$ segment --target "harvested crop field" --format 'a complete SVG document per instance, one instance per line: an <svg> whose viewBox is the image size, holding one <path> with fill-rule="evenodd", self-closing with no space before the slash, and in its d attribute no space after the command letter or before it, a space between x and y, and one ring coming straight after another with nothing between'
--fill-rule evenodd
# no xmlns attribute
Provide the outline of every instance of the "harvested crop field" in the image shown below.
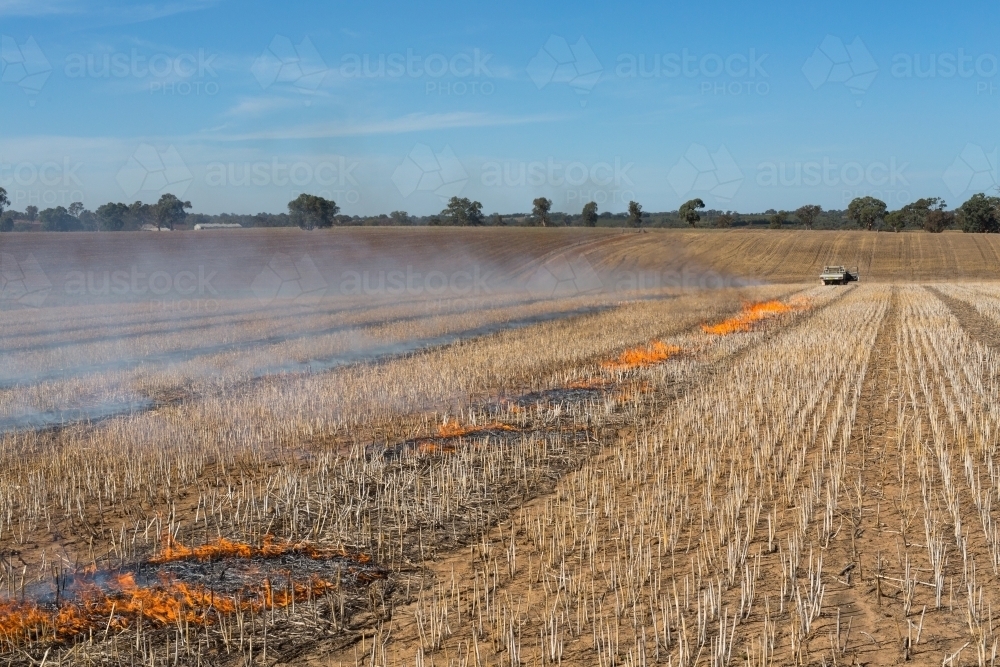
<svg viewBox="0 0 1000 667"><path fill-rule="evenodd" d="M1000 266L989 235L824 232L340 229L328 233L279 230L159 234L9 234L4 237L0 403L0 663L23 665L793 665L993 665L1000 644L991 603L1000 601L1000 529L992 517L1000 496L1000 283L988 282ZM842 287L817 285L823 263L859 265L862 282Z"/></svg>
<svg viewBox="0 0 1000 667"><path fill-rule="evenodd" d="M203 271L202 277L214 274L210 287L225 297L256 296L251 287L265 267L310 260L323 280L323 289L336 294L360 292L354 274L368 272L371 285L380 270L480 271L479 288L500 291L527 281L539 267L561 256L583 257L606 282L662 281L690 286L736 279L773 282L813 282L826 263L858 266L865 280L890 281L994 280L1000 261L1000 240L989 234L870 233L853 231L745 230L471 228L352 228L312 232L284 228L113 235L80 233L41 236L35 233L16 233L5 236L3 250L8 266L32 257L52 284L47 303L78 303L83 295L91 300L149 297L149 291L136 295L152 272ZM103 271L124 271L126 280L110 283L110 296L102 293ZM138 274L138 290L133 288L133 266Z"/></svg>

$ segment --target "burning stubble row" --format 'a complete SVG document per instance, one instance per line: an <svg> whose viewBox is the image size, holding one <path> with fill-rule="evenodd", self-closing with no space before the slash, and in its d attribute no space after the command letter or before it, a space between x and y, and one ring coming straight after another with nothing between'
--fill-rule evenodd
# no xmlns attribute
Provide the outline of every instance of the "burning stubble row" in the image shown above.
<svg viewBox="0 0 1000 667"><path fill-rule="evenodd" d="M169 506L180 489L190 488L205 476L242 482L248 471L266 469L272 461L294 463L293 453L309 442L338 439L367 424L383 425L391 432L401 413L438 406L447 397L470 393L479 387L521 383L539 371L551 375L553 365L573 364L578 357L616 343L612 336L567 347L561 343L564 327L553 322L536 331L496 336L477 345L446 349L374 367L362 366L327 375L279 380L135 416L118 418L93 426L70 427L56 432L9 434L0 442L8 493L0 492L0 516L28 523L27 531L44 524L48 530L53 517L77 514L82 522L93 504L127 514L136 512L136 499L144 505ZM641 336L645 315L658 319L656 306L636 312L637 325L621 327L622 314L608 315L610 330ZM662 315L682 314L687 304L682 302ZM679 317L681 328L693 317ZM596 331L607 329L594 321ZM150 510L140 510L139 518Z"/></svg>
<svg viewBox="0 0 1000 667"><path fill-rule="evenodd" d="M231 520L234 525L240 525L244 533L259 538L263 536L260 527L266 525L268 530L276 526L282 531L287 530L288 508L292 508L292 523L299 523L298 513L303 509L302 501L305 497L304 517L309 527L307 532L304 525L299 530L313 534L330 532L328 522L333 523L334 519L328 515L317 516L310 508L310 497L316 498L316 508L320 507L331 498L343 498L348 509L352 500L371 496L364 489L342 488L339 493L328 486L314 485L315 493L298 483L299 476L294 474L287 480L273 480L267 484L267 488L256 492L250 480L250 495L245 502L237 497L235 512ZM442 525L447 521L448 504L440 502L441 498L453 498L455 494L449 480L460 479L476 479L469 471L477 469L485 470L482 488L486 489L504 478L500 470L513 470L517 483L524 483L525 490L533 484L533 476L523 474L523 470L544 470L544 459L551 455L544 447L539 448L535 442L527 441L522 449L525 456L529 456L531 452L542 452L541 463L528 464L515 458L512 466L509 458L484 466L481 458L463 465L460 457L453 457L460 467L450 470L436 483L432 482L425 486L426 494L424 498L418 493L417 497L429 511L431 525ZM377 542L379 551L385 546L382 540L384 525L375 531L370 523L363 522L346 530L337 530L338 535L346 532L361 533L361 541L369 544ZM346 474L335 479L379 479L385 476L361 470L354 474L345 470ZM322 478L331 465L331 460L317 460L318 465L305 477ZM204 503L205 511L202 515L206 524L205 529L207 535L209 518L216 514L216 503ZM380 519L387 515L398 516L406 514L399 511L402 503L397 503L384 514L380 511ZM346 514L372 516L371 511L359 507L357 511L347 510ZM176 531L180 527L170 519L167 531ZM409 531L411 527L400 524L399 532L401 536ZM138 525L133 532L132 543L134 548L139 530ZM420 556L426 557L421 539L418 547ZM495 519L482 521L479 528L491 524ZM117 555L121 559L134 557L134 553ZM294 466L286 465L282 472L291 472ZM361 464L361 457L346 457ZM273 493L278 489L283 489L285 493ZM420 525L420 519L415 519L413 524ZM124 538L119 540L120 545L128 541ZM256 498L263 498L263 503L256 502ZM231 501L233 495L231 486L229 496ZM268 500L275 504L269 509ZM289 497L289 488L295 492ZM444 515L440 511L441 506L445 508ZM144 532L149 534L148 524ZM649 349L657 352L656 346ZM199 510L203 504L199 499ZM81 522L86 518L81 514Z"/></svg>

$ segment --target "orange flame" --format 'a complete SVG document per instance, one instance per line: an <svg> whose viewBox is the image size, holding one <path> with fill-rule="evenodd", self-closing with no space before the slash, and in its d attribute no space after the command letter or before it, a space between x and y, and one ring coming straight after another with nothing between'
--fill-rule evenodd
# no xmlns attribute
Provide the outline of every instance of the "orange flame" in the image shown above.
<svg viewBox="0 0 1000 667"><path fill-rule="evenodd" d="M755 323L775 316L808 307L808 303L804 301L795 302L788 304L775 300L763 302L745 304L740 313L717 324L711 325L702 325L702 329L706 333L714 335L728 335L733 333L749 331Z"/></svg>
<svg viewBox="0 0 1000 667"><path fill-rule="evenodd" d="M444 422L437 427L437 434L433 437L451 439L493 431L517 431L517 427L499 422L494 422L478 425L462 425L456 420ZM454 454L457 450L456 444L448 442L438 442L429 438L422 438L413 443L417 453L422 455L443 454ZM509 405L520 410L514 403Z"/></svg>
<svg viewBox="0 0 1000 667"><path fill-rule="evenodd" d="M0 602L0 646L13 647L34 641L68 643L79 637L104 630L117 632L147 622L157 627L182 622L198 625L211 625L220 615L243 611L258 613L267 609L284 608L294 603L308 600L338 587L339 583L324 580L312 574L306 582L294 582L289 574L287 586L275 588L266 577L262 583L245 586L236 593L220 593L201 585L191 585L164 578L156 585L140 586L132 573L110 574L103 587L91 582L74 585L75 600L63 602L58 608L49 609L35 602ZM349 558L357 564L346 569L364 584L386 576L383 571L363 569L357 566L371 562L370 556L363 554L348 555L345 550L320 547L306 543L276 543L269 535L260 547L223 539L193 549L169 540L159 556L149 562L161 563L185 560L210 560L214 558L271 558L287 554L298 554L312 559Z"/></svg>
<svg viewBox="0 0 1000 667"><path fill-rule="evenodd" d="M456 419L455 421L448 421L438 426L437 432L438 437L449 438L460 437L485 431L495 430L512 431L518 430L514 427L504 423L494 422L483 425L460 425Z"/></svg>
<svg viewBox="0 0 1000 667"><path fill-rule="evenodd" d="M422 455L439 454L448 454L455 453L456 449L454 445L446 444L440 444L430 440L422 440L417 442L417 452Z"/></svg>
<svg viewBox="0 0 1000 667"><path fill-rule="evenodd" d="M648 346L629 349L622 352L616 360L603 362L601 367L610 370L624 370L647 367L665 361L680 352L682 348L657 341Z"/></svg>
<svg viewBox="0 0 1000 667"><path fill-rule="evenodd" d="M314 560L323 560L339 557L352 559L365 564L371 560L367 554L350 554L342 549L323 548L307 543L276 543L271 535L265 536L263 543L260 547L255 547L250 544L232 541L225 538L220 538L197 547L189 547L175 541L171 536L167 535L161 548L161 553L149 560L150 563L159 564L184 560L193 560L206 561L227 558L249 559L254 558L273 558L285 555L302 555Z"/></svg>
<svg viewBox="0 0 1000 667"><path fill-rule="evenodd" d="M289 587L275 591L268 579L259 585L248 586L235 595L218 593L204 586L165 581L158 586L138 587L131 575L125 575L116 580L107 593L94 588L82 592L79 601L63 603L58 609L49 611L32 602L0 604L0 645L12 646L32 641L52 640L65 643L91 632L105 628L118 632L145 621L159 627L182 621L197 625L211 625L219 615L241 611L258 613L264 610L288 607L294 602L305 601L336 588L336 584L313 576L305 584L290 582Z"/></svg>

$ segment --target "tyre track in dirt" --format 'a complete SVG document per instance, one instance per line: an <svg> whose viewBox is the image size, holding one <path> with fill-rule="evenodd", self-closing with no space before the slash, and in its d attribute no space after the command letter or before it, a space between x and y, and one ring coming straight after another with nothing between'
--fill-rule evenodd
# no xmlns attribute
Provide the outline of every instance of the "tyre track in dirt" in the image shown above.
<svg viewBox="0 0 1000 667"><path fill-rule="evenodd" d="M890 304L877 335L868 363L848 448L846 477L838 504L842 524L837 538L832 539L824 555L824 567L827 590L823 623L817 625L814 644L827 644L827 634L835 634L838 621L845 636L836 638L856 663L878 665L892 665L902 661L902 641L895 607L890 611L886 585L880 577L876 582L876 573L883 573L892 544L884 544L882 527L898 520L885 498L887 452L896 435L890 407L891 399L899 394L899 380L895 366L897 336L899 323L898 292L893 288L890 297Z"/></svg>
<svg viewBox="0 0 1000 667"><path fill-rule="evenodd" d="M903 370L899 364L900 345L912 344L903 329L899 290L893 289L891 304L875 341L861 395L848 452L846 482L838 504L843 523L838 539L832 540L823 557L827 590L822 623L818 625L814 644L819 648L832 635L845 647L841 661L876 666L902 664L938 665L969 639L960 615L950 613L948 603L939 611L928 603L929 590L925 584L917 584L910 613L904 613L906 565L907 559L918 582L930 580L930 564L923 541L918 467L912 455L901 458L903 448L912 449L905 432L900 432L900 413L904 426L926 412L927 406L911 404L904 388ZM907 502L900 484L901 465L908 483ZM929 475L937 477L937 465L929 465ZM949 576L955 574L955 563L945 569ZM918 627L922 628L919 643L914 643Z"/></svg>
<svg viewBox="0 0 1000 667"><path fill-rule="evenodd" d="M974 339L994 349L1000 350L1000 327L990 319L984 316L970 303L964 300L951 296L932 286L927 286L926 289L937 297L941 302L945 304L958 321L961 327L965 331Z"/></svg>

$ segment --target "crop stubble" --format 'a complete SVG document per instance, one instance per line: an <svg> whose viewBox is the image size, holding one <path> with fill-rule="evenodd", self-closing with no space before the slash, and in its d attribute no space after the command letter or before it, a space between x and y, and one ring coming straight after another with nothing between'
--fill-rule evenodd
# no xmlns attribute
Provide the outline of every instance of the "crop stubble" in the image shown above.
<svg viewBox="0 0 1000 667"><path fill-rule="evenodd" d="M236 642L229 620L172 627L111 624L116 631L57 643L43 638L4 649L10 662L63 661L67 664L305 662L321 664L898 664L990 664L996 651L992 606L1000 563L1000 535L991 506L1000 499L1000 466L996 461L1000 361L988 324L1000 323L1000 290L991 284L866 285L807 290L808 305L744 327L702 328L740 315L744 301L795 303L796 287L752 288L617 305L597 299L540 306L512 304L503 315L455 313L423 318L432 331L464 330L475 324L558 310L568 316L404 356L316 372L252 373L268 359L268 346L232 353L216 378L153 408L95 423L5 433L0 441L1 586L13 599L60 571L121 568L154 561L165 535L200 545L222 536L255 544L303 541L365 554L387 570L389 579L344 587L348 602L318 595L296 608L258 609ZM103 399L118 370L89 370L26 389L51 392L52 402L87 388ZM251 341L297 332L257 328L236 309L203 324ZM28 356L91 334L87 325L29 343L41 327L17 332ZM190 374L155 368L166 392L191 383ZM363 328L409 312L362 310L354 323ZM192 342L181 336L154 342L160 352L189 351ZM157 337L138 320L126 335ZM587 315L571 314L580 305L607 308ZM302 332L329 327L319 319Z"/></svg>

